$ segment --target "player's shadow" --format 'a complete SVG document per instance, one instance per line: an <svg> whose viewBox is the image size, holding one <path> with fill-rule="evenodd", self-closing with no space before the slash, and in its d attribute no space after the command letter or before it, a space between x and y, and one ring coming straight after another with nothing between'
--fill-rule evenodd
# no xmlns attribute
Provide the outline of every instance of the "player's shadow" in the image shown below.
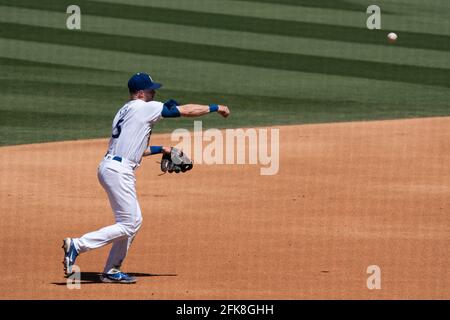
<svg viewBox="0 0 450 320"><path fill-rule="evenodd" d="M103 283L100 279L100 277L101 273L95 272L81 272L80 275L80 284L90 284ZM126 273L129 275L137 278L144 277L170 277L177 276L177 274L159 274L139 273ZM52 282L52 284L60 286L65 286L67 285L67 281L63 281L65 282Z"/></svg>

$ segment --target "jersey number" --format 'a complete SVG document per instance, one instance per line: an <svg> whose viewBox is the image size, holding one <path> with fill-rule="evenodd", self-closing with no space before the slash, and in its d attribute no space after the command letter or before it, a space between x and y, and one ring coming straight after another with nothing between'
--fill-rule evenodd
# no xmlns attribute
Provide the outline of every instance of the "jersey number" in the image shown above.
<svg viewBox="0 0 450 320"><path fill-rule="evenodd" d="M121 132L121 125L120 127L121 123L125 120L124 119L120 119L117 123L114 129L112 134L112 138L118 138L120 136Z"/></svg>

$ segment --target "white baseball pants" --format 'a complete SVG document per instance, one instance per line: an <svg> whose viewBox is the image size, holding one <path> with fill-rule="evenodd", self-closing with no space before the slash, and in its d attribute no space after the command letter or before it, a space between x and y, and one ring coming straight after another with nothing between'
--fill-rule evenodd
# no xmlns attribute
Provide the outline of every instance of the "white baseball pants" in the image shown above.
<svg viewBox="0 0 450 320"><path fill-rule="evenodd" d="M88 233L79 238L73 239L75 247L79 253L83 253L87 251L101 247L110 243L113 243L111 250L104 269L105 274L112 268L120 269L122 263L126 256L132 242L142 223L142 216L136 193L135 183L136 181L133 169L130 166L111 159L105 159L100 164L98 168L98 179L108 195L109 201L115 216L115 224L103 228L93 232Z"/></svg>

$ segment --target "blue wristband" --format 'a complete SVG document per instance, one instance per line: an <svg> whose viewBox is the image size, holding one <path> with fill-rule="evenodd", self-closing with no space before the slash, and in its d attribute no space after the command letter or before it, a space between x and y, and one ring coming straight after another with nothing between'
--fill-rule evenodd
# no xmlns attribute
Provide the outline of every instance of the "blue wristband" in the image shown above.
<svg viewBox="0 0 450 320"><path fill-rule="evenodd" d="M217 112L219 108L217 104L210 104L209 107L209 112Z"/></svg>
<svg viewBox="0 0 450 320"><path fill-rule="evenodd" d="M155 154L162 153L163 151L163 147L161 146L150 146L150 150L151 154Z"/></svg>

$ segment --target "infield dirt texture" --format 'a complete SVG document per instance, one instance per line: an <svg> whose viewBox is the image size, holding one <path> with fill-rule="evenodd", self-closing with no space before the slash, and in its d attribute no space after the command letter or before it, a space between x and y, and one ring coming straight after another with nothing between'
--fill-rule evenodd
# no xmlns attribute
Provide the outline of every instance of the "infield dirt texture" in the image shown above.
<svg viewBox="0 0 450 320"><path fill-rule="evenodd" d="M449 253L450 153L450 1L393 0L376 2L382 8L382 30L366 29L366 8L374 1L338 0L190 0L6 1L0 0L0 275L0 299L93 298L176 299L425 298L450 298ZM110 286L98 283L97 272L101 272L109 247L81 255L77 262L82 272L81 290L69 290L63 277L61 239L67 236L76 236L114 222L107 199L97 180L96 169L105 152L114 114L127 99L126 81L136 71L146 71L165 86L155 96L161 102L173 97L180 102L228 104L233 114L225 121L214 114L203 117L203 128L271 127L280 128L280 170L276 176L261 176L257 165L197 165L188 174L159 176L157 158L146 158L137 173L137 190L145 220L123 268L139 279L135 286ZM168 133L177 128L193 129L192 119L162 120L153 131L152 144L171 144ZM81 30L66 29L66 8L73 3L81 7ZM377 264L381 269L382 290L368 290L366 267ZM386 34L396 32L400 39L394 44L387 43Z"/></svg>

